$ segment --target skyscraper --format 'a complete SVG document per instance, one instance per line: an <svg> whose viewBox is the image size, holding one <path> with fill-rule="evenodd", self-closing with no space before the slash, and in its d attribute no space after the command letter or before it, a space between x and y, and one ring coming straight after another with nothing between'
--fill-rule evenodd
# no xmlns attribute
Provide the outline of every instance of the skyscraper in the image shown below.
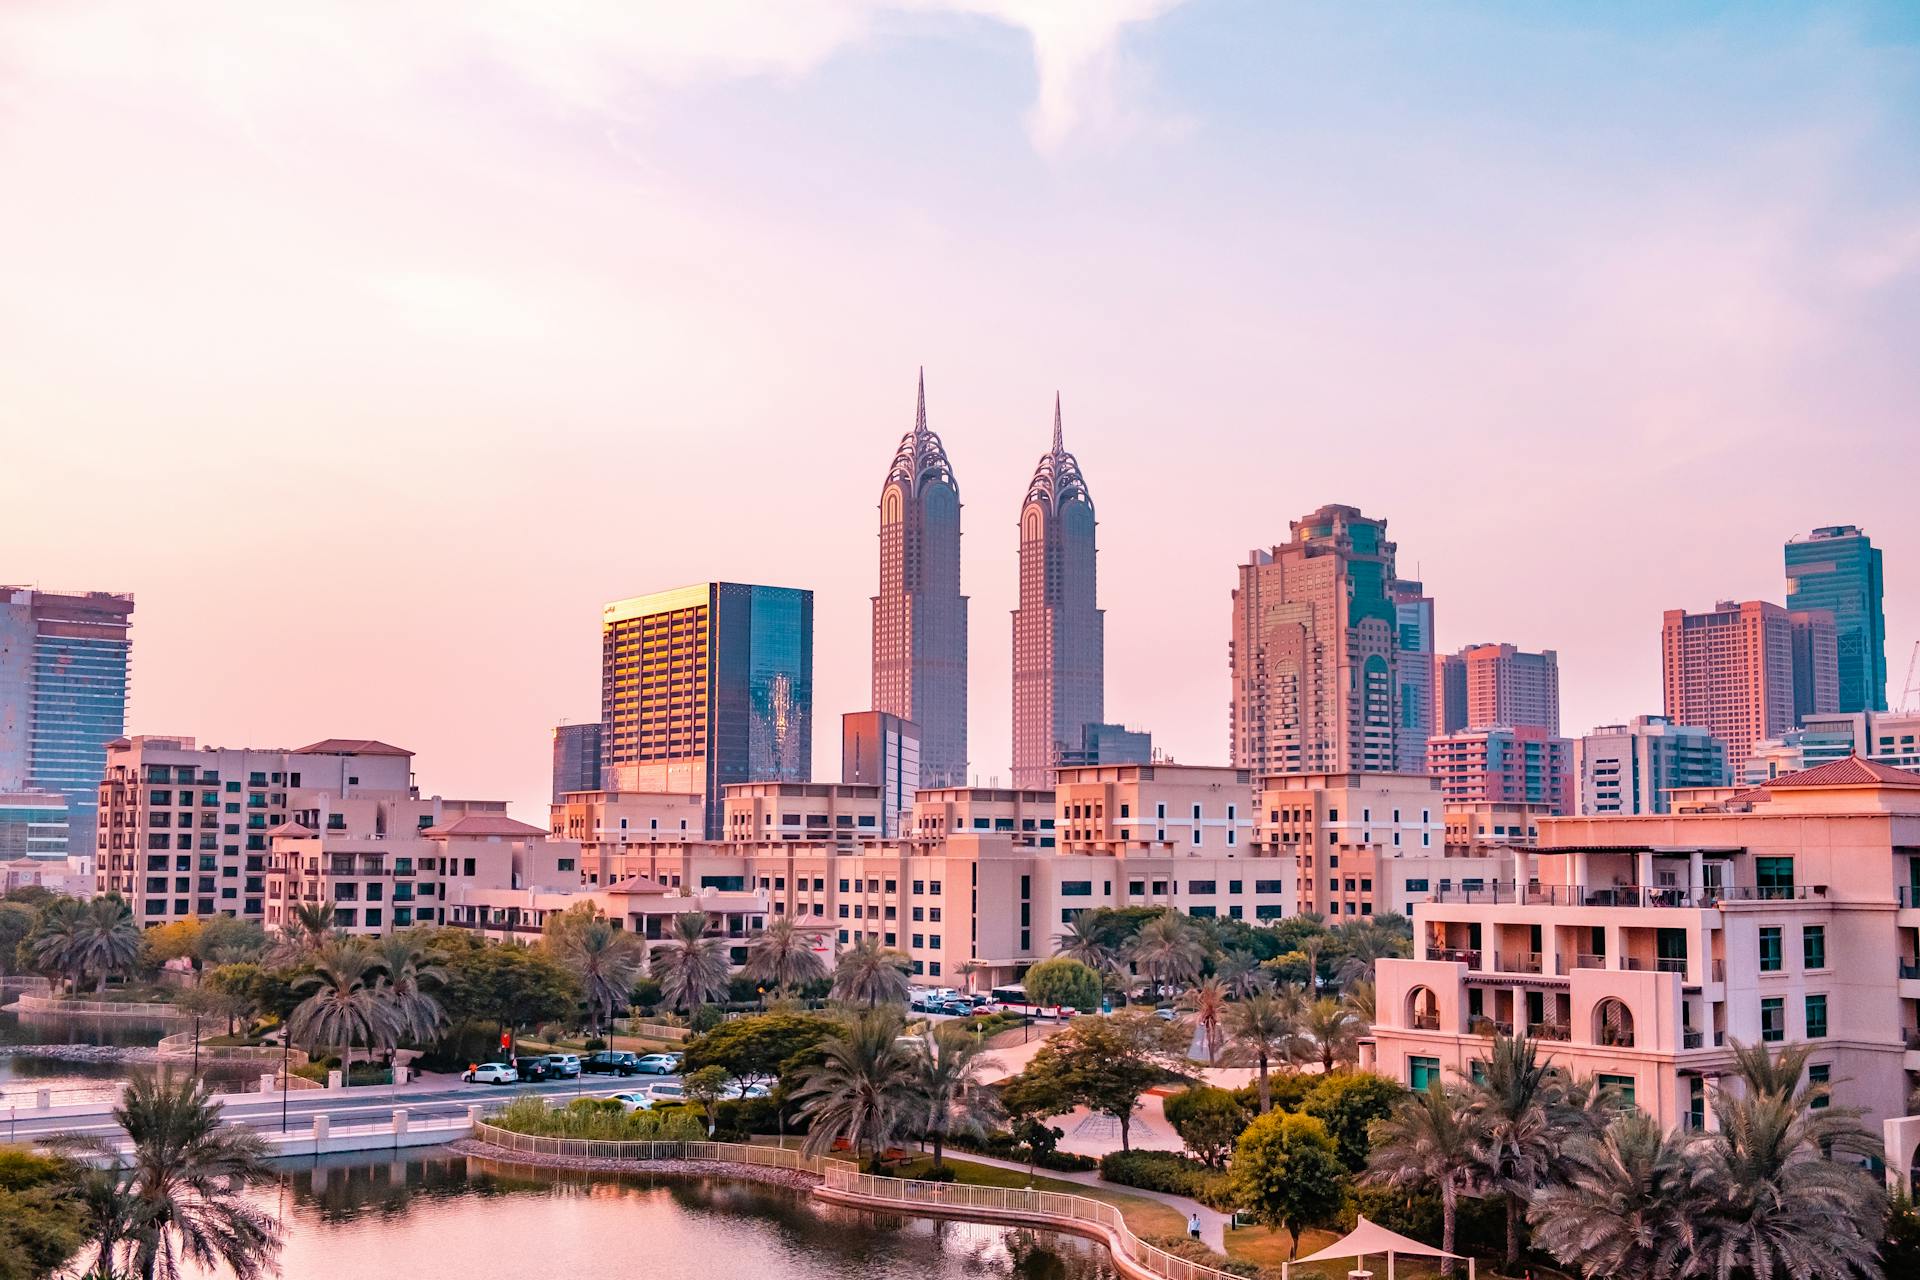
<svg viewBox="0 0 1920 1280"><path fill-rule="evenodd" d="M1329 504L1290 525L1291 542L1253 553L1239 571L1229 652L1233 691L1230 728L1233 763L1257 776L1296 773L1394 772L1399 768L1396 665L1400 648L1400 618L1388 585L1395 581L1395 545L1386 539L1386 521L1366 518L1354 507Z"/></svg>
<svg viewBox="0 0 1920 1280"><path fill-rule="evenodd" d="M1788 585L1787 608L1791 610L1825 609L1835 620L1838 674L1838 711L1886 710L1887 663L1883 594L1882 553L1857 526L1843 525L1816 528L1804 538L1791 539L1783 549Z"/></svg>
<svg viewBox="0 0 1920 1280"><path fill-rule="evenodd" d="M1663 716L1639 716L1630 724L1601 726L1574 742L1574 768L1577 784L1577 812L1581 814L1663 814L1671 811L1669 791L1678 788L1718 787L1730 784L1725 745L1704 729L1674 724Z"/></svg>
<svg viewBox="0 0 1920 1280"><path fill-rule="evenodd" d="M885 711L843 713L841 782L849 784L868 785L880 788L881 816L880 835L887 840L905 835L920 781L921 731L917 725Z"/></svg>
<svg viewBox="0 0 1920 1280"><path fill-rule="evenodd" d="M1791 610L1788 615L1792 639L1792 660L1795 724L1804 724L1809 716L1839 711L1838 631L1833 615L1825 609Z"/></svg>
<svg viewBox="0 0 1920 1280"><path fill-rule="evenodd" d="M1769 601L1721 602L1700 615L1672 609L1664 613L1662 633L1663 680L1666 718L1677 724L1704 728L1726 744L1728 762L1737 778L1757 741L1779 737L1794 726L1793 627L1787 611Z"/></svg>
<svg viewBox="0 0 1920 1280"><path fill-rule="evenodd" d="M1075 457L1064 449L1060 403L1056 395L1052 445L1036 466L1020 514L1019 605L1012 616L1012 778L1015 788L1051 787L1061 754L1081 745L1083 725L1104 721L1104 619L1096 601L1096 520L1090 493Z"/></svg>
<svg viewBox="0 0 1920 1280"><path fill-rule="evenodd" d="M1434 600L1426 595L1421 581L1394 580L1389 586L1396 613L1398 652L1396 658L1398 724L1396 729L1397 773L1417 774L1427 770L1426 750L1428 739L1441 731L1434 724L1439 705L1435 692L1439 669L1435 651Z"/></svg>
<svg viewBox="0 0 1920 1280"><path fill-rule="evenodd" d="M601 791L604 726L597 722L558 725L554 731L551 803L559 804L567 793Z"/></svg>
<svg viewBox="0 0 1920 1280"><path fill-rule="evenodd" d="M965 784L968 755L968 600L960 591L960 502L956 481L940 438L928 428L922 372L913 428L900 441L883 486L880 505L880 585L872 601L872 704L875 709L918 724L922 738L921 786L941 787Z"/></svg>
<svg viewBox="0 0 1920 1280"><path fill-rule="evenodd" d="M1524 652L1510 643L1472 645L1460 651L1458 657L1464 672L1465 708L1465 728L1532 726L1542 728L1551 736L1559 735L1559 687L1556 652L1550 649L1537 653Z"/></svg>
<svg viewBox="0 0 1920 1280"><path fill-rule="evenodd" d="M129 666L132 595L99 592L77 593L44 592L25 587L0 587L0 789L56 792L66 797L70 828L69 850L86 853L95 850L97 795L106 760L106 743L124 733Z"/></svg>
<svg viewBox="0 0 1920 1280"><path fill-rule="evenodd" d="M754 781L810 781L812 744L813 596L809 590L713 582L612 602L603 609L602 786L608 790L699 794L704 797L707 839L721 838L722 790L727 783Z"/></svg>

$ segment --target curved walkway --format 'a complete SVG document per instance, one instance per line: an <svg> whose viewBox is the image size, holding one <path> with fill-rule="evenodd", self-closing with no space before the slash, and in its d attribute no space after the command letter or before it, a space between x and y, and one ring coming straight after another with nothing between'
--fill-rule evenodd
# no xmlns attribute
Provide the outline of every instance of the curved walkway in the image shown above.
<svg viewBox="0 0 1920 1280"><path fill-rule="evenodd" d="M1182 1196L1110 1182L1102 1179L1097 1171L1062 1171L1041 1168L1036 1171L1036 1175L1157 1201L1178 1210L1185 1218L1197 1214L1201 1221L1201 1240L1217 1252L1225 1253L1225 1231L1230 1224L1229 1215ZM950 1148L947 1155L958 1160L1025 1172L1028 1167L1023 1163Z"/></svg>

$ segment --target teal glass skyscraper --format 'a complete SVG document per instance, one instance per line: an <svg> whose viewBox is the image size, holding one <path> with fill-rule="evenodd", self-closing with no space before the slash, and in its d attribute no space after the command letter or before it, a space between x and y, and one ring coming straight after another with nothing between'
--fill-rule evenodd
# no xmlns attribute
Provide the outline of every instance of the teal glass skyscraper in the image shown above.
<svg viewBox="0 0 1920 1280"><path fill-rule="evenodd" d="M1826 610L1834 616L1838 652L1839 712L1886 710L1887 663L1883 595L1882 553L1857 526L1846 525L1815 528L1808 536L1789 540L1784 549L1789 611Z"/></svg>

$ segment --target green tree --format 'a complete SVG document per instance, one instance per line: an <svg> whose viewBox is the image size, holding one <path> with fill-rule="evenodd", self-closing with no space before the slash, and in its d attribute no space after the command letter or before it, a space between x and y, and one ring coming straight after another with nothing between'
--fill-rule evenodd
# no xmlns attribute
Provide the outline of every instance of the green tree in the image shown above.
<svg viewBox="0 0 1920 1280"><path fill-rule="evenodd" d="M1527 1211L1535 1245L1588 1278L1637 1277L1646 1280L1674 1280L1700 1256L1693 1225L1712 1213L1706 1165L1695 1158L1684 1134L1664 1134L1658 1121L1636 1109L1619 1111L1600 1135L1576 1137L1568 1145L1557 1181L1536 1193Z"/></svg>
<svg viewBox="0 0 1920 1280"><path fill-rule="evenodd" d="M1046 1042L1021 1073L1043 1087L1056 1089L1060 1094L1119 1121L1123 1150L1130 1150L1130 1127L1133 1112L1145 1090L1167 1078L1181 1051L1182 1030L1142 1010L1126 1010L1107 1017L1076 1019Z"/></svg>
<svg viewBox="0 0 1920 1280"><path fill-rule="evenodd" d="M669 935L653 947L649 965L650 976L660 984L664 998L670 1007L694 1016L702 1006L725 998L729 986L730 963L726 940L707 934L707 917L704 911L691 911L675 915Z"/></svg>
<svg viewBox="0 0 1920 1280"><path fill-rule="evenodd" d="M644 941L624 929L617 929L595 903L589 901L576 904L564 912L549 914L543 929L543 943L551 957L571 972L585 994L590 1030L596 1034L625 1007L634 983L645 970L647 959Z"/></svg>
<svg viewBox="0 0 1920 1280"><path fill-rule="evenodd" d="M945 1142L954 1135L982 1138L1004 1114L998 1095L986 1086L982 1075L995 1061L983 1052L981 1040L956 1023L936 1024L921 1036L916 1056L914 1088L921 1111L919 1129L933 1144L933 1168L942 1168Z"/></svg>
<svg viewBox="0 0 1920 1280"><path fill-rule="evenodd" d="M1027 1150L1029 1184L1033 1178L1035 1165L1044 1160L1055 1150L1064 1133L1062 1129L1046 1124L1048 1119L1071 1110L1076 1103L1056 1076L1034 1076L1023 1073L1004 1082L999 1087L1001 1105L1007 1117L1012 1137Z"/></svg>
<svg viewBox="0 0 1920 1280"><path fill-rule="evenodd" d="M288 1033L303 1049L335 1048L341 1051L343 1071L350 1073L353 1048L363 1043L371 1054L392 1045L400 1031L386 993L383 968L373 949L356 940L328 943L314 956L310 971L295 983L296 989L307 993L288 1021Z"/></svg>
<svg viewBox="0 0 1920 1280"><path fill-rule="evenodd" d="M733 1018L688 1043L684 1065L690 1071L709 1066L722 1067L729 1076L745 1082L768 1079L781 1075L784 1064L839 1032L840 1026L833 1019L815 1014L777 1012Z"/></svg>
<svg viewBox="0 0 1920 1280"><path fill-rule="evenodd" d="M1306 1098L1300 1110L1321 1120L1335 1140L1340 1157L1350 1170L1357 1172L1366 1166L1369 1152L1369 1127L1376 1121L1388 1116L1405 1097L1407 1091L1396 1082L1380 1075L1364 1072L1345 1072L1324 1076Z"/></svg>
<svg viewBox="0 0 1920 1280"><path fill-rule="evenodd" d="M247 1189L273 1180L265 1140L247 1128L224 1125L203 1081L186 1077L175 1083L152 1077L134 1077L113 1114L133 1145L130 1157L96 1140L79 1139L67 1145L87 1151L105 1167L84 1192L90 1212L91 1275L136 1276L144 1280L183 1280L189 1266L198 1274L224 1265L239 1280L259 1280L272 1272L281 1241L272 1212L248 1201Z"/></svg>
<svg viewBox="0 0 1920 1280"><path fill-rule="evenodd" d="M422 933L410 929L387 935L376 944L376 957L385 977L381 992L398 1039L422 1046L434 1042L447 1022L447 1012L435 993L445 987L449 976Z"/></svg>
<svg viewBox="0 0 1920 1280"><path fill-rule="evenodd" d="M813 934L800 928L791 916L779 916L749 939L744 975L756 982L768 984L783 993L827 976L827 965L813 947Z"/></svg>
<svg viewBox="0 0 1920 1280"><path fill-rule="evenodd" d="M1328 945L1334 976L1344 989L1357 982L1374 980L1376 962L1381 959L1403 958L1411 954L1411 930L1384 923L1389 917L1351 921L1330 932ZM1404 922L1403 918L1394 915L1393 920Z"/></svg>
<svg viewBox="0 0 1920 1280"><path fill-rule="evenodd" d="M726 1097L731 1081L725 1069L717 1066L706 1066L688 1072L683 1078L683 1089L688 1100L702 1108L707 1120L707 1135L711 1138L716 1128L718 1104Z"/></svg>
<svg viewBox="0 0 1920 1280"><path fill-rule="evenodd" d="M1331 997L1319 997L1306 1006L1300 1021L1300 1029L1316 1048L1325 1072L1332 1072L1337 1064L1351 1061L1355 1053L1360 1026L1352 1011L1341 1001Z"/></svg>
<svg viewBox="0 0 1920 1280"><path fill-rule="evenodd" d="M1099 1006L1102 994L1100 974L1092 967L1078 959L1061 956L1037 963L1026 971L1022 982L1030 1002L1041 1006L1062 1006L1090 1012Z"/></svg>
<svg viewBox="0 0 1920 1280"><path fill-rule="evenodd" d="M1472 1082L1469 1092L1478 1180L1504 1197L1506 1220L1506 1267L1510 1271L1519 1265L1522 1229L1527 1203L1553 1173L1563 1139L1572 1135L1565 1128L1569 1082L1564 1072L1539 1058L1536 1042L1524 1035L1495 1037L1483 1074Z"/></svg>
<svg viewBox="0 0 1920 1280"><path fill-rule="evenodd" d="M21 944L32 934L38 918L34 907L24 903L0 900L0 975L9 975L27 966L21 953Z"/></svg>
<svg viewBox="0 0 1920 1280"><path fill-rule="evenodd" d="M443 955L448 981L440 996L453 1025L464 1027L474 1022L490 1024L497 1034L568 1017L577 1007L582 996L572 975L540 950L513 944L494 944L459 930L442 930L433 936L432 946Z"/></svg>
<svg viewBox="0 0 1920 1280"><path fill-rule="evenodd" d="M1187 918L1177 912L1166 910L1144 924L1128 946L1126 954L1139 972L1157 988L1181 987L1197 980L1206 959L1205 944Z"/></svg>
<svg viewBox="0 0 1920 1280"><path fill-rule="evenodd" d="M878 1173L887 1148L917 1121L920 1106L914 1050L899 1043L902 1021L891 1010L871 1010L860 1015L841 1033L821 1043L822 1060L793 1091L799 1114L809 1125L804 1150L810 1157L825 1154L839 1142L845 1141L858 1159L863 1152L869 1155L870 1168Z"/></svg>
<svg viewBox="0 0 1920 1280"><path fill-rule="evenodd" d="M89 982L96 987L110 978L132 972L140 956L143 938L124 899L110 892L82 902L71 898L53 898L42 911L35 930L26 943L37 970L66 981L70 989L77 991Z"/></svg>
<svg viewBox="0 0 1920 1280"><path fill-rule="evenodd" d="M1258 991L1230 1005L1225 1012L1224 1026L1228 1043L1227 1060L1234 1065L1252 1064L1257 1071L1261 1115L1271 1110L1270 1066L1277 1061L1291 1061L1298 1041L1298 1018L1289 1011L1287 996L1280 993Z"/></svg>
<svg viewBox="0 0 1920 1280"><path fill-rule="evenodd" d="M1216 976L1204 979L1183 998L1182 1005L1189 1010L1188 1019L1199 1031L1206 1049L1209 1066L1216 1065L1220 1050L1226 1041L1225 1021L1230 995L1226 982Z"/></svg>
<svg viewBox="0 0 1920 1280"><path fill-rule="evenodd" d="M1075 961L1099 974L1119 971L1120 953L1104 913L1096 908L1076 913L1052 939L1055 957Z"/></svg>
<svg viewBox="0 0 1920 1280"><path fill-rule="evenodd" d="M873 1009L883 1005L905 1006L909 996L909 958L900 951L882 947L878 939L870 935L861 935L837 957L833 981L832 994L834 998L848 1004Z"/></svg>
<svg viewBox="0 0 1920 1280"><path fill-rule="evenodd" d="M85 1242L87 1222L84 1203L75 1192L81 1170L68 1160L16 1147L0 1147L0 1280L38 1280L57 1271Z"/></svg>
<svg viewBox="0 0 1920 1280"><path fill-rule="evenodd" d="M1164 1112L1167 1120L1196 1159L1215 1167L1224 1166L1238 1139L1251 1119L1231 1091L1202 1085L1195 1085L1164 1100Z"/></svg>
<svg viewBox="0 0 1920 1280"><path fill-rule="evenodd" d="M1467 1097L1434 1078L1426 1089L1403 1097L1388 1116L1371 1126L1368 1182L1413 1194L1438 1186L1442 1221L1442 1250L1454 1252L1459 1198L1470 1189L1478 1168L1472 1117ZM1452 1274L1454 1264L1450 1258L1442 1263L1444 1274Z"/></svg>
<svg viewBox="0 0 1920 1280"><path fill-rule="evenodd" d="M1238 1140L1230 1168L1231 1184L1237 1205L1271 1229L1285 1228L1291 1236L1289 1259L1297 1256L1300 1234L1304 1229L1326 1223L1340 1208L1345 1190L1345 1169L1337 1155L1334 1142L1318 1119L1297 1113L1271 1112L1254 1120Z"/></svg>

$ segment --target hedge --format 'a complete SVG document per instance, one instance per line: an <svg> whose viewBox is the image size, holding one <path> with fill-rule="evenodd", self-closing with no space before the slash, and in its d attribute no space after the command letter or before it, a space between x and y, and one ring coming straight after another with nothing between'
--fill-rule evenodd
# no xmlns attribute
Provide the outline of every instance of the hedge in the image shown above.
<svg viewBox="0 0 1920 1280"><path fill-rule="evenodd" d="M1101 1158L1099 1165L1102 1179L1116 1184L1189 1197L1216 1209L1227 1211L1233 1207L1228 1176L1182 1155L1160 1151L1126 1151L1109 1153Z"/></svg>
<svg viewBox="0 0 1920 1280"><path fill-rule="evenodd" d="M993 1132L984 1139L950 1136L944 1145L951 1151L970 1152L1024 1164L1028 1161L1029 1151L1006 1132ZM1036 1162L1037 1168L1060 1172L1081 1172L1095 1170L1101 1163L1090 1157L1056 1150Z"/></svg>
<svg viewBox="0 0 1920 1280"><path fill-rule="evenodd" d="M1258 1278L1270 1273L1256 1263L1226 1257L1216 1252L1199 1240L1183 1235L1161 1235L1142 1238L1144 1242L1175 1256L1213 1268L1231 1275Z"/></svg>

